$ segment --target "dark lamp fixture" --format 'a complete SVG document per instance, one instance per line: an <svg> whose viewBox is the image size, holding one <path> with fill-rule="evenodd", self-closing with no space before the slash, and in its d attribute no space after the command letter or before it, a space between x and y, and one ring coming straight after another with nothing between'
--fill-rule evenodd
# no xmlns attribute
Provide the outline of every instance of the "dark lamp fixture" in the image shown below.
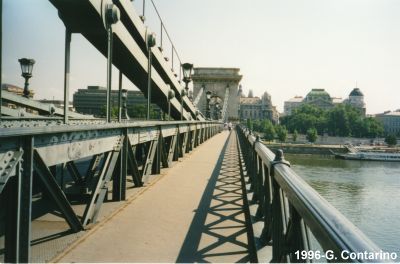
<svg viewBox="0 0 400 264"><path fill-rule="evenodd" d="M29 86L29 78L33 77L32 76L33 64L34 66L35 60L31 59L23 58L18 60L20 62L22 74L21 76L25 78L24 90L23 93L25 97L29 98L30 94L30 92L28 88Z"/></svg>
<svg viewBox="0 0 400 264"><path fill-rule="evenodd" d="M128 95L128 90L126 89L122 89L121 92L121 96L126 99Z"/></svg>
<svg viewBox="0 0 400 264"><path fill-rule="evenodd" d="M187 95L187 93L185 89L182 89L181 91L181 95L182 97L186 95Z"/></svg>
<svg viewBox="0 0 400 264"><path fill-rule="evenodd" d="M184 82L190 82L192 73L193 66L194 65L189 63L186 63L182 64L183 73L184 77Z"/></svg>
<svg viewBox="0 0 400 264"><path fill-rule="evenodd" d="M206 95L207 100L210 100L211 98L212 92L210 91L208 91L207 90Z"/></svg>
<svg viewBox="0 0 400 264"><path fill-rule="evenodd" d="M22 77L26 78L27 76L28 78L32 77L32 72L33 66L35 62L35 60L31 59L23 58L18 60L20 62L22 74Z"/></svg>

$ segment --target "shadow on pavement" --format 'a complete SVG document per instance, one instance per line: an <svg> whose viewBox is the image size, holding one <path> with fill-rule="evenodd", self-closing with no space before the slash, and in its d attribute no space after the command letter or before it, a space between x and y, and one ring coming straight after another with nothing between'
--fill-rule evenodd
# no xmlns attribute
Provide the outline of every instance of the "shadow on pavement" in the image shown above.
<svg viewBox="0 0 400 264"><path fill-rule="evenodd" d="M180 263L185 262L248 262L252 259L249 252L247 242L247 233L245 217L243 211L243 205L242 190L240 174L238 151L236 143L236 135L233 131L228 138L225 144L203 195L176 262Z"/></svg>

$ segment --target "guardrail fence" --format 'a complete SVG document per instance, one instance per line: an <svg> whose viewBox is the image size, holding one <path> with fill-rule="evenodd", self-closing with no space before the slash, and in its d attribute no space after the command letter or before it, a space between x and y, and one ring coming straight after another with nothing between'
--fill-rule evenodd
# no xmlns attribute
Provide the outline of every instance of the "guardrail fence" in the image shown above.
<svg viewBox="0 0 400 264"><path fill-rule="evenodd" d="M380 262L388 259L383 251L369 239L345 217L310 186L290 168L290 163L284 159L281 149L274 154L255 136L245 127L237 126L238 137L246 169L253 194L251 203L259 205L253 221L263 221L263 228L260 236L256 238L258 250L272 242L272 262L305 262L311 260L318 262ZM368 254L374 254L374 258L370 260ZM261 263L267 260L259 259Z"/></svg>

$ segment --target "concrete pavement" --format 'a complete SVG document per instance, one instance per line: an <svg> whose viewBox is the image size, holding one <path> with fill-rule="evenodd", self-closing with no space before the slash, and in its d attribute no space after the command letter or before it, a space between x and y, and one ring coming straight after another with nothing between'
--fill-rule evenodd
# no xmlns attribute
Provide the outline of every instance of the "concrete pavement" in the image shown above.
<svg viewBox="0 0 400 264"><path fill-rule="evenodd" d="M129 204L104 223L100 223L96 230L83 238L52 261L63 262L248 262L250 258L247 246L247 235L244 217L239 165L235 132L231 133L224 131L206 142L182 159L170 169L163 170L164 176L140 195L129 201Z"/></svg>

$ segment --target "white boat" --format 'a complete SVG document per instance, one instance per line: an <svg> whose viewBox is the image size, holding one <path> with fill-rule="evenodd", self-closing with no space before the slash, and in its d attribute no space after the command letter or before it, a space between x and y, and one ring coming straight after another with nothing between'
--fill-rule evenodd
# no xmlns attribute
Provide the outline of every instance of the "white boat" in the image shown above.
<svg viewBox="0 0 400 264"><path fill-rule="evenodd" d="M377 152L359 151L353 148L347 153L343 154L342 154L331 152L336 156L334 157L339 159L354 160L359 160L378 161L395 161L399 162L400 160L400 153L379 152Z"/></svg>

